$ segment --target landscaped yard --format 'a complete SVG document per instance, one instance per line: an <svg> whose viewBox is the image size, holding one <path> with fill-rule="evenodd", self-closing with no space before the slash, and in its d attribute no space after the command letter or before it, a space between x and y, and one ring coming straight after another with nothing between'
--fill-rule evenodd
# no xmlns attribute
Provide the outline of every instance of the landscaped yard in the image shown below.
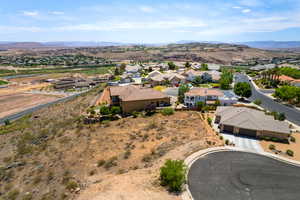
<svg viewBox="0 0 300 200"><path fill-rule="evenodd" d="M292 136L293 137L295 138L295 142L290 142L290 144L279 143L270 141L266 141L262 140L260 143L264 150L268 152L274 153L273 151L269 149L270 145L274 145L276 150L282 151L282 153L280 154L278 154L287 158L295 160L300 161L300 133L293 133ZM294 154L294 156L292 157L285 155L285 154L287 150L292 150Z"/></svg>
<svg viewBox="0 0 300 200"><path fill-rule="evenodd" d="M0 85L4 85L8 84L8 82L3 80L0 80Z"/></svg>

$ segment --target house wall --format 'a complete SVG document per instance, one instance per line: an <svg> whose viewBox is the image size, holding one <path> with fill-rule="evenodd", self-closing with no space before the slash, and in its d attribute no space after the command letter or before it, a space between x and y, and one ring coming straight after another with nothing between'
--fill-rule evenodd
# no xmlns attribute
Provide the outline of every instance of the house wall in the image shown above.
<svg viewBox="0 0 300 200"><path fill-rule="evenodd" d="M170 104L170 98L168 97L164 98L158 99L152 99L136 101L131 101L121 102L121 106L124 113L130 113L134 111L138 111L145 110L147 107L148 106L152 104L162 104L160 103L166 104Z"/></svg>
<svg viewBox="0 0 300 200"><path fill-rule="evenodd" d="M258 131L257 135L259 136L257 137L272 137L270 138L274 137L282 140L287 140L289 137L289 135L287 134L277 132L273 132L264 130L262 131Z"/></svg>

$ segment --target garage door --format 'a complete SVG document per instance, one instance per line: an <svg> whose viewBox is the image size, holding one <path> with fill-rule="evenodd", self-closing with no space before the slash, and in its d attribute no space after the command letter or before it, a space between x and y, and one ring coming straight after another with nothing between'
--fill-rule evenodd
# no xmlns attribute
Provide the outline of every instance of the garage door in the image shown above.
<svg viewBox="0 0 300 200"><path fill-rule="evenodd" d="M227 132L233 133L233 128L234 130L233 126L225 125L224 124L224 129L223 130Z"/></svg>
<svg viewBox="0 0 300 200"><path fill-rule="evenodd" d="M239 132L239 134L253 137L256 137L256 131L254 130L244 129L240 129Z"/></svg>

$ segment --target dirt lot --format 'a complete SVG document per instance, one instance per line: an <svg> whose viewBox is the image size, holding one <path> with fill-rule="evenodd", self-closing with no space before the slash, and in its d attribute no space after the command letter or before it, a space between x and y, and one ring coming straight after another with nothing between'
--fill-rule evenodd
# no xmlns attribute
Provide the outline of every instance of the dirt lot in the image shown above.
<svg viewBox="0 0 300 200"><path fill-rule="evenodd" d="M278 150L282 151L282 155L281 153L280 155L290 159L300 161L300 133L293 133L292 135L296 140L296 142L290 142L290 144L278 143L267 141L261 141L260 143L263 148L265 151L273 153L269 148L269 145L273 144L274 145L275 145L276 150ZM292 157L285 155L286 150L288 150L288 149L292 150L294 152L294 156Z"/></svg>
<svg viewBox="0 0 300 200"><path fill-rule="evenodd" d="M16 94L4 95L0 95L0 105L1 103L0 112L0 118L13 114L17 113L32 107L49 102L53 101L59 98L58 96L50 95L32 94L22 93L18 93Z"/></svg>
<svg viewBox="0 0 300 200"><path fill-rule="evenodd" d="M198 112L177 112L171 116L164 116L159 114L149 117L127 118L116 121L90 125L84 125L78 116L85 112L89 104L99 92L80 97L68 103L63 103L38 111L33 115L39 118L30 117L20 120L14 124L0 129L0 159L2 163L0 167L0 198L5 197L12 192L18 192L18 198L22 199L25 195L31 195L33 199L45 199L49 200L64 199L95 200L105 199L116 200L155 199L164 200L179 199L178 195L170 194L158 184L159 169L166 159L183 159L188 155L200 149L223 144L207 125L206 120L202 120Z"/></svg>

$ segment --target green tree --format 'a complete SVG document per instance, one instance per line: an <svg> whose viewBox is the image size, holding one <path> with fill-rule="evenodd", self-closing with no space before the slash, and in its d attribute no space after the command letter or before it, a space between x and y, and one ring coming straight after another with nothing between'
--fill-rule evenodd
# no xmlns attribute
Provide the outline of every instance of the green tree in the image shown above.
<svg viewBox="0 0 300 200"><path fill-rule="evenodd" d="M197 110L202 111L203 111L204 107L205 107L205 103L201 101L200 101L196 103Z"/></svg>
<svg viewBox="0 0 300 200"><path fill-rule="evenodd" d="M110 110L109 107L105 106L101 106L100 111L101 114L104 115L109 115L110 114Z"/></svg>
<svg viewBox="0 0 300 200"><path fill-rule="evenodd" d="M171 70L175 70L176 69L176 65L172 62L168 62L169 69Z"/></svg>
<svg viewBox="0 0 300 200"><path fill-rule="evenodd" d="M236 95L243 97L249 98L252 94L252 92L250 84L245 82L239 82L241 83L237 83L234 87L234 91Z"/></svg>
<svg viewBox="0 0 300 200"><path fill-rule="evenodd" d="M113 114L121 114L121 108L118 106L112 106L110 112Z"/></svg>
<svg viewBox="0 0 300 200"><path fill-rule="evenodd" d="M161 185L163 186L167 186L170 191L174 192L178 192L182 191L182 187L186 180L185 176L186 172L186 166L182 160L167 160L164 165L164 166L160 168L160 177Z"/></svg>
<svg viewBox="0 0 300 200"><path fill-rule="evenodd" d="M223 69L222 72L221 77L219 83L220 81L220 88L224 90L226 90L230 89L230 85L233 81L233 75L231 71L227 69Z"/></svg>
<svg viewBox="0 0 300 200"><path fill-rule="evenodd" d="M184 102L184 94L190 90L189 86L186 84L182 84L179 86L178 93L178 100L181 104L182 103Z"/></svg>
<svg viewBox="0 0 300 200"><path fill-rule="evenodd" d="M203 63L202 62L200 70L203 71L208 71L209 70L208 65L209 64Z"/></svg>
<svg viewBox="0 0 300 200"><path fill-rule="evenodd" d="M185 68L190 68L191 66L192 65L188 62L185 63Z"/></svg>
<svg viewBox="0 0 300 200"><path fill-rule="evenodd" d="M201 84L203 81L201 77L202 76L196 76L192 82L192 83L196 85L196 86Z"/></svg>
<svg viewBox="0 0 300 200"><path fill-rule="evenodd" d="M120 71L121 75L125 70L126 68L126 64L124 63L123 62L120 66Z"/></svg>

